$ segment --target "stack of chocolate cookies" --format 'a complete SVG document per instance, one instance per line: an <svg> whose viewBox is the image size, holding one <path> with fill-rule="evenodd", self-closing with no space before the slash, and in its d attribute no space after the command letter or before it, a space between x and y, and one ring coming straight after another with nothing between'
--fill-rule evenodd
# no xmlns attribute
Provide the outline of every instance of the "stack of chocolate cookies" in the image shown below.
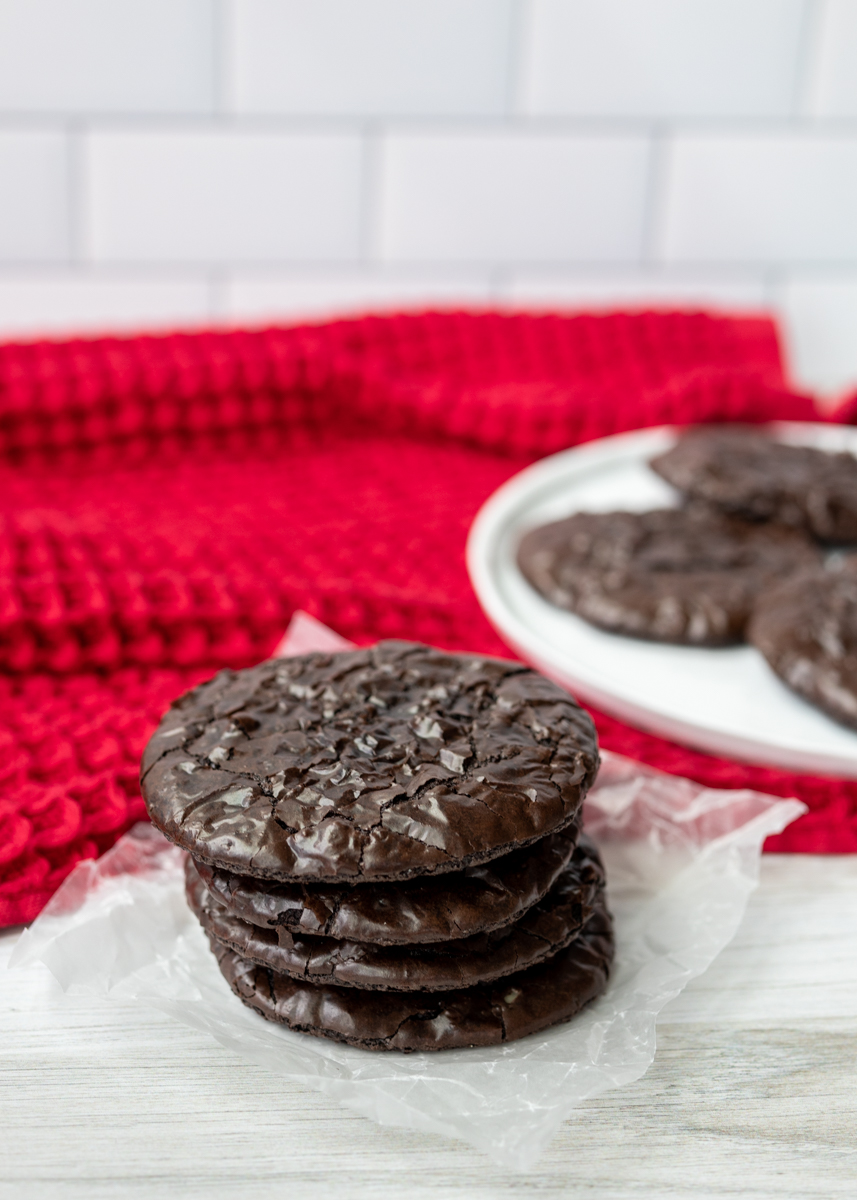
<svg viewBox="0 0 857 1200"><path fill-rule="evenodd" d="M594 846L580 832L581 804L599 766L593 723L568 694L524 666L494 659L448 654L414 643L386 642L368 649L307 655L220 674L176 701L143 754L142 787L152 820L172 840L189 851L186 879L188 900L206 932L222 972L239 997L262 1015L296 1030L370 1049L414 1051L503 1043L568 1019L605 988L613 951L611 921L605 905L603 869Z"/></svg>

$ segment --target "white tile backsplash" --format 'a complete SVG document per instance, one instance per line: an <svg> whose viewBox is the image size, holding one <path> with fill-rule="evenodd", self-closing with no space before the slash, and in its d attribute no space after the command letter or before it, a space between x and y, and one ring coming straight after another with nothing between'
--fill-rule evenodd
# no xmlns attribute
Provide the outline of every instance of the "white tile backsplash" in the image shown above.
<svg viewBox="0 0 857 1200"><path fill-rule="evenodd" d="M797 133L679 136L670 149L664 190L665 202L661 230L663 253L669 262L831 263L857 260L857 135L822 135Z"/></svg>
<svg viewBox="0 0 857 1200"><path fill-rule="evenodd" d="M353 259L359 252L361 226L361 143L353 134L291 134L220 130L213 132L94 132L88 141L85 163L88 215L87 242L95 262L136 262L225 263Z"/></svg>
<svg viewBox="0 0 857 1200"><path fill-rule="evenodd" d="M204 280L191 278L105 277L98 274L63 272L33 272L0 274L0 336L7 338L30 338L46 333L58 336L71 335L85 331L89 334L111 331L141 331L160 328L204 324L210 320L210 288Z"/></svg>
<svg viewBox="0 0 857 1200"><path fill-rule="evenodd" d="M857 118L857 0L818 0L818 12L816 22L816 42L810 76L808 109L815 116Z"/></svg>
<svg viewBox="0 0 857 1200"><path fill-rule="evenodd" d="M772 304L784 314L787 342L800 382L832 391L856 384L854 293L857 267L857 0L0 0L0 334L229 322L318 318L362 309L453 304L575 307L705 306L742 311Z"/></svg>
<svg viewBox="0 0 857 1200"><path fill-rule="evenodd" d="M506 111L513 0L325 0L230 0L229 78L231 107L240 112L295 114L402 115L495 115Z"/></svg>
<svg viewBox="0 0 857 1200"><path fill-rule="evenodd" d="M199 112L212 110L214 100L214 0L0 0L0 112L102 113Z"/></svg>
<svg viewBox="0 0 857 1200"><path fill-rule="evenodd" d="M806 5L805 0L529 0L529 23L521 102L527 112L543 114L677 118L701 116L733 117L786 116L792 112L798 77L800 40Z"/></svg>
<svg viewBox="0 0 857 1200"><path fill-rule="evenodd" d="M59 133L32 131L11 132L0 129L0 263L63 260L69 252L69 148L66 139Z"/></svg>
<svg viewBox="0 0 857 1200"><path fill-rule="evenodd" d="M502 297L509 302L522 306L571 310L597 309L714 309L735 312L760 311L770 304L770 290L761 272L752 276L686 276L678 274L612 273L602 275L517 273L502 287Z"/></svg>
<svg viewBox="0 0 857 1200"><path fill-rule="evenodd" d="M381 173L381 255L386 260L466 262L601 261L635 260L641 254L649 153L647 139L630 136L599 137L491 132L390 135L383 149Z"/></svg>
<svg viewBox="0 0 857 1200"><path fill-rule="evenodd" d="M218 309L218 316L237 321L244 320L252 322L286 320L317 319L366 311L484 306L492 302L494 293L488 276L404 275L369 273L315 273L309 274L270 275L236 274L224 288Z"/></svg>

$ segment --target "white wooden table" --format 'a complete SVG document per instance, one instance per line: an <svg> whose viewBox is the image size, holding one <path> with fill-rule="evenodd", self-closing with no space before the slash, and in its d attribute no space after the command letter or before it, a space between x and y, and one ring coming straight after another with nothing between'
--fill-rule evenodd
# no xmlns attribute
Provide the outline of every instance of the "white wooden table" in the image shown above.
<svg viewBox="0 0 857 1200"><path fill-rule="evenodd" d="M62 998L45 970L3 971L17 933L0 935L0 1198L90 1200L107 1197L303 1200L467 1197L492 1198L530 1197L667 1198L857 1197L857 858L766 856L761 881L737 938L710 969L665 1011L655 1065L639 1083L591 1102L564 1126L540 1164L527 1175L512 1175L465 1145L402 1130L380 1128L319 1095L289 1085L159 1014L112 1002Z"/></svg>

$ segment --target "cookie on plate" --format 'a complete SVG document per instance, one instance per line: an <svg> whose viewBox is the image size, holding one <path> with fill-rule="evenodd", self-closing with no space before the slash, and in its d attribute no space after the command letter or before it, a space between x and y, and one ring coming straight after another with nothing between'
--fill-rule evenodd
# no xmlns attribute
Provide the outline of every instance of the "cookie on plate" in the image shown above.
<svg viewBox="0 0 857 1200"><path fill-rule="evenodd" d="M773 524L759 525L700 506L639 512L582 512L527 532L518 546L518 567L534 588L549 601L608 631L654 640L703 646L726 645L742 641L755 597L761 590L803 567L820 561L819 551L801 531Z"/></svg>
<svg viewBox="0 0 857 1200"><path fill-rule="evenodd" d="M772 521L807 530L821 541L845 543L857 541L857 458L848 453L835 453L777 442L756 428L727 426L695 429L685 434L674 447L649 463L656 472L685 495L714 505L723 510L757 521Z"/></svg>
<svg viewBox="0 0 857 1200"><path fill-rule="evenodd" d="M523 665L480 656L448 654L416 643L383 642L371 648L274 660L240 671L224 671L174 702L142 756L141 787L152 821L169 838L202 862L242 875L282 881L380 882L463 870L532 843L574 822L599 764L593 721L566 692Z"/></svg>
<svg viewBox="0 0 857 1200"><path fill-rule="evenodd" d="M391 883L336 885L273 882L240 876L197 861L195 868L215 899L234 917L258 927L298 935L314 935L380 945L401 945L461 939L499 929L516 921L551 890L570 859L580 832L576 822L521 849L463 871Z"/></svg>
<svg viewBox="0 0 857 1200"><path fill-rule="evenodd" d="M857 558L848 558L837 568L808 570L760 596L748 629L749 640L758 648L774 671L791 689L838 721L857 731Z"/></svg>
<svg viewBox="0 0 857 1200"><path fill-rule="evenodd" d="M294 933L286 929L262 929L235 916L217 900L207 888L190 858L186 877L188 901L207 934L249 960L295 979L316 983L383 991L448 991L489 982L533 966L558 953L578 937L604 887L603 869L595 847L584 837L552 889L517 921L489 933L478 933L462 939L391 946Z"/></svg>
<svg viewBox="0 0 857 1200"><path fill-rule="evenodd" d="M209 938L224 977L242 1001L268 1019L282 1023L291 1029L372 1050L427 1051L500 1044L521 1038L570 1019L605 989L614 952L612 924L603 899L597 901L592 915L574 942L545 962L491 983L445 992L381 992L300 981L249 961L213 938Z"/></svg>

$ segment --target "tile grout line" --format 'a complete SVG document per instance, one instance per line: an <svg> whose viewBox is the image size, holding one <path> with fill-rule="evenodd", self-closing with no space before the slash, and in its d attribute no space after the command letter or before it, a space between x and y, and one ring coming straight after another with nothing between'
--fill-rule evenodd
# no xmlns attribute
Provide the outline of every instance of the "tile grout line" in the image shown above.
<svg viewBox="0 0 857 1200"><path fill-rule="evenodd" d="M70 120L98 125L99 131L129 133L143 132L157 134L207 132L223 129L238 133L262 133L316 136L350 133L361 127L367 118L351 113L313 114L237 112L227 108L217 112L125 112L90 110L71 116L62 110L14 111L0 109L0 132L50 132L67 125ZM454 136L462 131L468 135L506 132L520 135L619 138L646 135L652 128L652 117L620 115L529 114L515 113L508 115L383 115L384 127L393 134ZM684 135L703 136L711 134L734 137L743 135L758 138L805 133L821 139L848 137L857 139L857 115L825 115L793 114L784 116L674 116L671 121Z"/></svg>
<svg viewBox="0 0 857 1200"><path fill-rule="evenodd" d="M85 165L85 149L86 127L82 122L70 121L66 128L66 160L67 182L66 209L67 248L66 261L69 269L81 271L91 267L88 254L87 235L87 210L88 192Z"/></svg>
<svg viewBox="0 0 857 1200"><path fill-rule="evenodd" d="M819 58L821 35L829 0L804 0L804 9L800 24L799 43L792 100L792 115L795 122L814 119L813 109L818 79Z"/></svg>
<svg viewBox="0 0 857 1200"><path fill-rule="evenodd" d="M511 118L524 116L526 107L525 85L528 73L528 62L531 34L531 14L528 0L509 0L509 39L506 58L505 116L507 121Z"/></svg>
<svg viewBox="0 0 857 1200"><path fill-rule="evenodd" d="M212 54L211 71L212 93L212 114L216 119L230 113L230 73L228 67L226 28L230 22L227 6L230 0L210 0L212 7Z"/></svg>
<svg viewBox="0 0 857 1200"><path fill-rule="evenodd" d="M654 125L650 133L648 176L644 205L639 265L645 267L663 267L663 240L666 211L666 198L671 152L672 134L667 124Z"/></svg>
<svg viewBox="0 0 857 1200"><path fill-rule="evenodd" d="M388 263L377 259L365 264L351 257L332 260L326 257L260 259L238 257L211 263L197 259L150 258L145 260L117 257L96 262L86 258L79 263L94 275L136 274L156 276L205 273L209 269L268 275L317 273L328 276L336 272L354 273L355 269L367 265L389 274L429 276L483 274L494 271L515 275L532 273L559 278L601 276L607 280L623 273L656 275L663 278L695 276L716 280L726 277L757 275L764 271L784 272L790 275L818 275L851 281L857 276L856 257L817 260L800 258L784 260L728 258L716 260L701 258L666 261L661 257L646 261L636 257L618 261L613 258L516 258L499 260L447 258L429 261L421 258L399 258ZM21 259L0 259L0 275L21 273L45 274L67 264L67 260L47 261L41 258Z"/></svg>
<svg viewBox="0 0 857 1200"><path fill-rule="evenodd" d="M364 269L368 266L378 267L383 265L381 252L383 244L383 164L385 135L383 126L378 122L369 121L364 124L361 136L361 176L359 202L359 230L358 263L354 264ZM342 263L342 267L348 267L348 263Z"/></svg>

